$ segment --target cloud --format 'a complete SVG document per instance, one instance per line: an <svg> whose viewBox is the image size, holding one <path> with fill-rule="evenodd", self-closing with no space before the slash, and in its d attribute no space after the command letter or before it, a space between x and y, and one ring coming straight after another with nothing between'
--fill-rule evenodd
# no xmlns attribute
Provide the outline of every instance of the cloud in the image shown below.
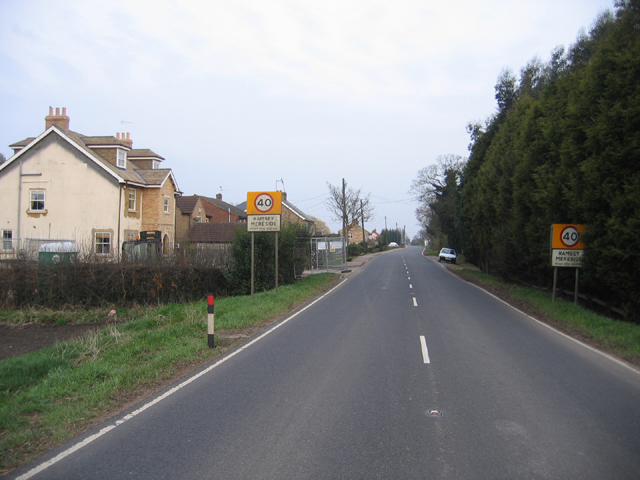
<svg viewBox="0 0 640 480"><path fill-rule="evenodd" d="M0 48L25 70L34 83L44 80L50 84L65 81L64 76L52 65L51 58L59 65L72 65L82 81L98 87L152 87L168 79L212 77L217 78L236 78L258 83L271 95L295 95L307 98L354 102L389 108L395 105L408 106L418 97L469 94L477 88L473 69L504 60L506 50L535 36L547 2L462 1L451 3L402 0L396 2L327 0L322 2L285 0L184 1L154 0L96 2L70 0L63 2L32 1L24 5L22 15L29 20L2 33ZM453 65L467 64L466 75Z"/></svg>

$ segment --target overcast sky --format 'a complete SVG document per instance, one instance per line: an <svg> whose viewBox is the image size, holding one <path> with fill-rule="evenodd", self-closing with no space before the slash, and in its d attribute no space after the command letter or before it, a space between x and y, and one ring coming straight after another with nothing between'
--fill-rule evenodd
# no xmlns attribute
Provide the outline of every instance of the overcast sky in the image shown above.
<svg viewBox="0 0 640 480"><path fill-rule="evenodd" d="M184 195L221 195L233 205L246 200L247 191L286 190L289 200L305 212L326 221L336 233L341 226L332 219L325 205L328 195L327 182L340 186L342 179L371 196L376 216L365 228L404 227L411 238L419 231L408 189L417 172L443 154L468 155L467 123L483 120L495 112L494 85L504 67L517 72L536 55L546 62L553 47L573 44L581 28L587 32L598 14L614 7L611 0L506 0L412 1L176 0L0 0L0 105L0 152L10 158L9 144L42 133L49 107L67 107L71 130L87 135L110 135L130 131L135 148L149 148L164 157L163 167L171 168Z"/></svg>

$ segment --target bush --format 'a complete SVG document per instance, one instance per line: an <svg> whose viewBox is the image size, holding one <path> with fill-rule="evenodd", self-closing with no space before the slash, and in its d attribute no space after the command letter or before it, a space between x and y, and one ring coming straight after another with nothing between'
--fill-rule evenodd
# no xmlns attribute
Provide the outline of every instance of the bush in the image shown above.
<svg viewBox="0 0 640 480"><path fill-rule="evenodd" d="M0 279L0 308L7 309L40 306L51 308L57 308L67 305L92 307L101 306L124 306L136 304L144 305L191 301L203 298L207 293L224 294L229 290L221 268L213 267L173 264L169 263L147 264L106 263L80 262L55 265L45 265L27 261L13 261L2 265Z"/></svg>
<svg viewBox="0 0 640 480"><path fill-rule="evenodd" d="M355 257L363 255L365 251L362 245L358 244L349 244L347 248L349 258L350 257Z"/></svg>
<svg viewBox="0 0 640 480"><path fill-rule="evenodd" d="M251 232L238 229L230 250L229 267L225 272L231 295L245 295L251 292ZM278 285L284 285L292 283L296 280L296 272L304 268L307 258L295 255L297 239L301 237L307 237L311 234L306 226L298 224L288 224L282 228L278 235ZM260 292L275 288L275 233L269 232L259 232L254 235L254 292Z"/></svg>

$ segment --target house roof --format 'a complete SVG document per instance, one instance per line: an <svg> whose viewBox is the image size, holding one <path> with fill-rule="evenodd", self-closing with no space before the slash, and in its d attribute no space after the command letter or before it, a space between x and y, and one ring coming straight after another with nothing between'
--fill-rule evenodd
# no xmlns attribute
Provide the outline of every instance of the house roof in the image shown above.
<svg viewBox="0 0 640 480"><path fill-rule="evenodd" d="M158 154L149 149L131 149L128 154L128 158L135 159L153 159L164 160L164 158Z"/></svg>
<svg viewBox="0 0 640 480"><path fill-rule="evenodd" d="M158 187L163 185L169 177L173 180L176 190L180 191L171 169L159 169L155 170L139 169L131 162L126 162L126 168L119 168L112 164L92 150L89 146L122 146L128 150L130 148L122 140L115 137L90 137L69 130L65 130L54 124L39 136L35 138L31 137L13 144L9 147L22 147L14 156L0 166L0 171L30 150L36 144L49 135L57 135L86 156L98 166L106 171L121 183L129 183L139 186Z"/></svg>
<svg viewBox="0 0 640 480"><path fill-rule="evenodd" d="M244 210L228 203L220 199L215 198L196 195L196 196L209 203L214 205L219 208L223 209L225 211L229 211L240 218L245 219L248 217ZM209 212L206 203L204 205L207 212Z"/></svg>
<svg viewBox="0 0 640 480"><path fill-rule="evenodd" d="M187 236L188 240L197 243L231 243L235 237L235 233L238 228L246 230L246 223L199 223L191 227L188 231Z"/></svg>
<svg viewBox="0 0 640 480"><path fill-rule="evenodd" d="M315 223L315 221L301 210L287 200L282 200L283 205L285 205L293 212L305 221L313 223Z"/></svg>
<svg viewBox="0 0 640 480"><path fill-rule="evenodd" d="M176 206L184 213L188 214L192 214L199 199L196 195L192 196L181 196L176 198Z"/></svg>

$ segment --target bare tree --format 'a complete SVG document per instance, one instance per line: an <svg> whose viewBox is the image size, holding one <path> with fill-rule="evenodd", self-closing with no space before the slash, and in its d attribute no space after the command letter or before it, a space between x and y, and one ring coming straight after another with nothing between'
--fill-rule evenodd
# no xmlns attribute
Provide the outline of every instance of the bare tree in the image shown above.
<svg viewBox="0 0 640 480"><path fill-rule="evenodd" d="M349 229L360 222L369 221L373 216L374 207L371 205L370 194L363 195L361 189L356 190L351 187L347 187L347 183L343 178L341 187L334 186L327 182L329 190L329 197L326 203L327 209L332 213L334 220L342 222L343 227L342 230L344 238L348 238Z"/></svg>
<svg viewBox="0 0 640 480"><path fill-rule="evenodd" d="M438 156L436 159L436 164L425 167L418 171L418 175L412 182L409 192L414 195L419 202L423 205L431 205L436 199L437 193L447 186L447 177L450 172L455 172L458 183L467 160L466 158L452 154Z"/></svg>
<svg viewBox="0 0 640 480"><path fill-rule="evenodd" d="M331 230L329 226L322 220L314 216L310 216L310 217L315 223L315 227L316 235L321 235L326 236L331 234Z"/></svg>
<svg viewBox="0 0 640 480"><path fill-rule="evenodd" d="M1 165L6 161L6 157L0 152L0 165Z"/></svg>

